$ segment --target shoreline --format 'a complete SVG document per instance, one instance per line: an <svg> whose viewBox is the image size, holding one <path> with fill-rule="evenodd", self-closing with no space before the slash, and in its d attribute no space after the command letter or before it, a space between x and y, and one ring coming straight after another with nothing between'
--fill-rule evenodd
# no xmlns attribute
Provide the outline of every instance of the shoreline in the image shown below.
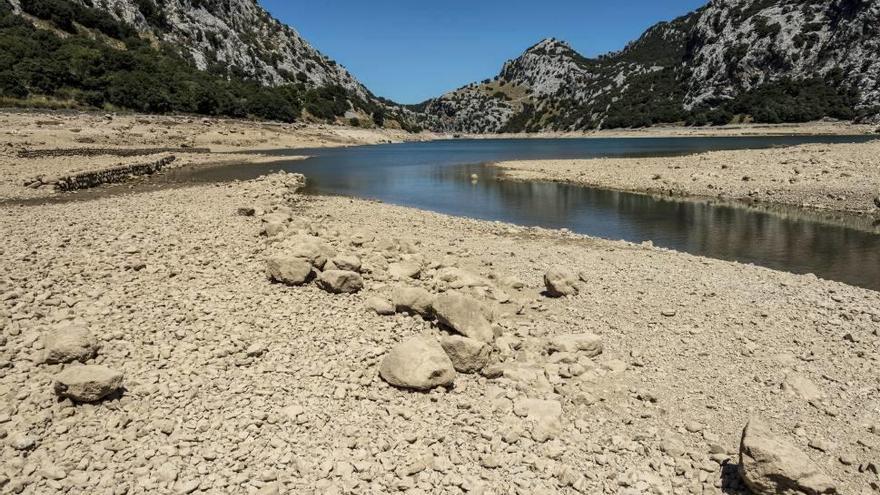
<svg viewBox="0 0 880 495"><path fill-rule="evenodd" d="M875 404L880 293L840 283L620 241L605 240L553 230L456 217L347 197L289 195L288 174L274 174L257 180L171 189L23 209L0 206L5 256L0 257L0 320L5 336L0 348L0 396L9 398L2 425L10 440L37 439L26 459L10 446L0 450L0 462L10 483L32 493L99 490L103 471L114 472L113 485L148 491L175 490L197 483L204 492L247 493L264 489L294 492L335 487L379 493L419 487L428 492L474 490L613 494L625 485L653 487L660 492L720 493L738 485L725 471L736 464L742 427L757 414L831 476L844 493L856 492L876 475L858 467L877 460ZM441 339L447 331L415 315L380 316L370 309L370 298L389 298L397 287L419 287L433 294L462 293L486 306L499 333L490 355L502 375L457 374L454 387L419 394L389 386L378 374L388 350L416 334ZM50 381L65 366L42 364L43 337L50 328L71 323L87 326L102 345L94 362L124 372L125 394L92 406L75 406L54 397ZM364 290L353 295L333 295L314 286L288 287L268 282L265 259L303 236L363 262ZM546 343L559 336L589 332L601 337L604 349L594 357L548 355ZM580 294L556 300L543 295L543 274L554 265L581 273ZM518 410L526 400L559 406L558 425L544 431ZM260 231L280 217L288 218L277 238L260 237ZM419 277L393 275L394 266L418 265ZM254 207L253 218L236 213L241 207Z"/></svg>
<svg viewBox="0 0 880 495"><path fill-rule="evenodd" d="M630 193L671 198L677 200L716 201L771 211L782 208L790 208L810 214L843 215L867 220L877 219L880 214L880 166L875 159L880 150L880 139L857 144L812 144L760 150L735 150L713 151L689 155L657 157L503 161L487 164L498 169L502 180L555 182Z"/></svg>

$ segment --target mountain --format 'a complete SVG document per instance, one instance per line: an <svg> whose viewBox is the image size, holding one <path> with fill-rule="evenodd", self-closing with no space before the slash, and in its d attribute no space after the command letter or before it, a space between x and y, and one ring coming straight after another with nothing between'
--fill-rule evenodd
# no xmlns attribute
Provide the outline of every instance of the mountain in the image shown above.
<svg viewBox="0 0 880 495"><path fill-rule="evenodd" d="M114 106L152 112L176 111L293 120L304 117L330 121L342 119L367 125L384 124L406 126L405 111L388 101L375 96L346 70L311 46L296 31L273 18L256 0L0 0L0 12L12 10L1 27L7 36L0 36L0 47L26 61L24 65L0 59L0 97L48 97L100 106ZM64 75L47 82L38 66L57 67ZM79 67L74 67L71 52L84 56ZM12 91L3 91L4 81L15 86Z"/></svg>
<svg viewBox="0 0 880 495"><path fill-rule="evenodd" d="M413 108L423 113L425 126L452 132L572 131L598 128L635 127L670 122L700 124L750 120L762 122L797 122L829 117L846 119L875 118L880 114L880 2L873 0L713 0L707 6L672 21L656 24L622 50L595 58L583 57L562 40L546 39L525 51L519 58L507 62L496 78L469 85Z"/></svg>

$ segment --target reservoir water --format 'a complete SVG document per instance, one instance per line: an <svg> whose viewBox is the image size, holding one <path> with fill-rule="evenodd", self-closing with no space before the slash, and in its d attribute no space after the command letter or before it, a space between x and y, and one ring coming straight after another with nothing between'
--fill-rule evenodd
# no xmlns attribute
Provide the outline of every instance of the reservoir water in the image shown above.
<svg viewBox="0 0 880 495"><path fill-rule="evenodd" d="M293 160L261 165L239 165L202 169L182 169L170 173L169 180L189 182L243 180L279 170L303 173L308 177L308 192L354 196L459 216L508 222L524 226L563 228L593 236L637 242L652 241L655 245L713 258L739 261L797 273L806 273L880 291L880 228L867 223L856 227L796 211L771 212L708 201L677 200L570 185L538 182L528 183L497 180L498 169L484 164L509 159L587 158L617 156L661 156L724 149L765 148L806 143L858 142L871 137L805 137L544 139L500 140L458 140L328 149L291 150L270 152L276 155L311 155L308 160ZM477 174L480 180L472 181L471 174Z"/></svg>

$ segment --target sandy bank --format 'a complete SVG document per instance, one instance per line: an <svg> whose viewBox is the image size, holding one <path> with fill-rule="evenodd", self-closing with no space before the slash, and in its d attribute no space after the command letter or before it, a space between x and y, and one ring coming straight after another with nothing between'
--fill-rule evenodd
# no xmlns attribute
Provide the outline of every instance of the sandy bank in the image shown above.
<svg viewBox="0 0 880 495"><path fill-rule="evenodd" d="M0 208L0 330L0 467L0 482L25 493L98 492L127 488L130 493L172 491L255 493L351 492L496 493L722 493L731 493L741 430L750 415L760 415L834 478L843 493L858 493L877 477L867 466L880 460L878 336L880 294L831 282L620 242L458 218L342 197L297 199L287 233L304 232L364 261L365 290L356 295L331 295L312 286L293 288L268 283L264 262L270 244L260 236L261 218L235 215L241 206L270 212L282 199L280 183L272 180L175 189L61 205ZM378 377L379 364L391 346L414 334L441 335L441 329L417 316L380 316L366 308L369 296L388 297L396 286L418 286L435 293L453 290L441 276L443 266L461 269L480 282L460 289L491 308L500 336L493 345L493 361L508 370L500 379L460 374L453 388L417 394L392 388ZM86 324L101 342L97 362L125 373L125 395L90 407L56 399L51 378L65 366L42 364L43 338L52 326L68 322ZM546 355L546 341L559 334L594 332L604 340L604 353L592 359L563 360ZM515 412L526 398L561 404L560 429L549 441L536 440L533 423ZM543 273L554 264L582 273L579 295L561 300L541 296ZM419 279L394 280L389 274L391 263L415 263L422 271Z"/></svg>
<svg viewBox="0 0 880 495"><path fill-rule="evenodd" d="M496 165L506 170L504 176L517 180L557 181L618 190L677 196L697 197L769 205L786 205L809 209L846 212L859 215L874 215L880 211L880 159L880 140L858 144L821 144L762 150L716 151L681 157L637 158L611 158L576 160L504 161Z"/></svg>

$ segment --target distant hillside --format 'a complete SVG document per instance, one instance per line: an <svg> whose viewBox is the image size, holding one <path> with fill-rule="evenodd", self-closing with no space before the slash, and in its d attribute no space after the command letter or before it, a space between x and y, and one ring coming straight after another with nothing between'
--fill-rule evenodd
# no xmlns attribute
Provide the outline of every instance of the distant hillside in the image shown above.
<svg viewBox="0 0 880 495"><path fill-rule="evenodd" d="M399 125L400 108L373 95L342 67L313 48L296 31L271 17L255 0L0 0L0 94L9 102L25 102L48 98L55 104L76 104L94 107L115 107L148 112L178 111L213 115L250 116L288 121L306 118L329 121L339 120L364 125Z"/></svg>
<svg viewBox="0 0 880 495"><path fill-rule="evenodd" d="M503 132L560 131L647 126L658 123L721 124L733 121L798 122L829 117L843 119L876 119L880 111L880 4L875 0L714 0L703 8L672 21L657 24L623 50L593 59L583 57L564 42L549 38L526 50L522 56L506 63L496 78L473 84L417 106L427 127L454 132Z"/></svg>

